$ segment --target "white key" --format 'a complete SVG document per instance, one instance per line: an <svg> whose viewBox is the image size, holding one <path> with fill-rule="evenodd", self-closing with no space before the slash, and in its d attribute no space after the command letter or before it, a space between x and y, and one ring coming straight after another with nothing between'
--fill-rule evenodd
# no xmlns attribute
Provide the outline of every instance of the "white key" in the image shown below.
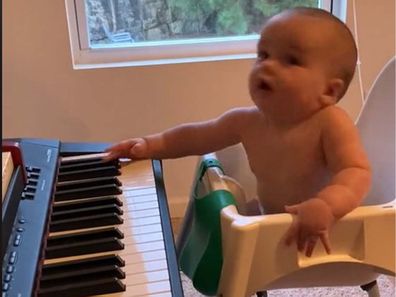
<svg viewBox="0 0 396 297"><path fill-rule="evenodd" d="M169 280L169 274L167 269L162 270L154 271L153 271L145 273L129 274L126 272L127 276L126 277L125 284L128 286L157 281Z"/></svg>
<svg viewBox="0 0 396 297"><path fill-rule="evenodd" d="M159 216L147 216L149 217L135 218L125 218L124 220L124 224L128 224L125 226L141 226L153 224L160 223L161 221Z"/></svg>
<svg viewBox="0 0 396 297"><path fill-rule="evenodd" d="M155 187L136 188L134 188L132 189L123 187L123 195L127 197L142 196L156 194L156 190Z"/></svg>
<svg viewBox="0 0 396 297"><path fill-rule="evenodd" d="M149 210L131 211L124 212L124 217L126 216L132 219L148 217L153 216L159 216L159 209L147 209Z"/></svg>
<svg viewBox="0 0 396 297"><path fill-rule="evenodd" d="M136 204L148 202L157 201L157 197L156 194L147 194L149 195L133 196L119 196L124 203L127 204Z"/></svg>
<svg viewBox="0 0 396 297"><path fill-rule="evenodd" d="M127 286L128 297L129 296L133 297L136 296L142 296L150 294L157 293L166 292L170 290L170 285L169 281L161 281L157 282L149 282L149 283L130 286Z"/></svg>
<svg viewBox="0 0 396 297"><path fill-rule="evenodd" d="M152 251L148 252L125 255L122 257L123 259L128 265L143 262L145 262L157 260L161 260L165 259L166 261L166 255L164 250L160 250L158 251Z"/></svg>
<svg viewBox="0 0 396 297"><path fill-rule="evenodd" d="M139 203L127 204L123 206L124 211L134 211L143 210L154 209L158 209L159 207L158 202L156 201L148 201L150 202Z"/></svg>
<svg viewBox="0 0 396 297"><path fill-rule="evenodd" d="M164 242L161 240L157 240L159 241L154 241L145 243L137 244L133 246L127 246L126 249L127 249L129 253L133 254L134 253L140 253L157 250L164 250Z"/></svg>
<svg viewBox="0 0 396 297"><path fill-rule="evenodd" d="M126 246L130 246L136 244L144 243L161 240L163 239L163 235L162 232L157 232L155 233L141 234L128 237L125 237L122 241Z"/></svg>
<svg viewBox="0 0 396 297"><path fill-rule="evenodd" d="M146 272L155 271L163 269L168 269L167 262L166 260L158 260L154 261L137 263L131 266L126 270L124 271L128 274L141 273Z"/></svg>
<svg viewBox="0 0 396 297"><path fill-rule="evenodd" d="M142 234L146 234L156 232L162 232L162 228L161 224L157 223L159 224L153 224L140 226L136 226L122 225L122 228L119 228L122 233L123 233L125 237L130 236Z"/></svg>

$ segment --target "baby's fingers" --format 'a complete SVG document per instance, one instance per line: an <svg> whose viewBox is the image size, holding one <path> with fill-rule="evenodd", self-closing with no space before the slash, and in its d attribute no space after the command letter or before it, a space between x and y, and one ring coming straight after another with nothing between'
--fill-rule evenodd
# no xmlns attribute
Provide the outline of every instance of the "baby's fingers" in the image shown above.
<svg viewBox="0 0 396 297"><path fill-rule="evenodd" d="M295 204L295 205L288 206L287 204L285 207L285 211L291 214L298 214L299 206L299 204Z"/></svg>
<svg viewBox="0 0 396 297"><path fill-rule="evenodd" d="M329 238L327 232L322 232L320 235L316 236L317 235L312 236L308 236L306 239L306 250L305 255L310 258L316 245L319 238L323 245L328 255L331 251Z"/></svg>
<svg viewBox="0 0 396 297"><path fill-rule="evenodd" d="M107 148L106 151L111 151L122 150L129 146L129 144L130 140L123 140L123 141L116 143Z"/></svg>
<svg viewBox="0 0 396 297"><path fill-rule="evenodd" d="M318 237L314 236L312 236L308 238L306 244L306 251L305 255L308 257L311 257L312 254L318 240Z"/></svg>
<svg viewBox="0 0 396 297"><path fill-rule="evenodd" d="M111 146L104 151L110 153L103 159L109 161L118 158L129 158L130 156L130 151L132 147L136 144L137 140L135 139L128 139Z"/></svg>
<svg viewBox="0 0 396 297"><path fill-rule="evenodd" d="M104 161L110 161L117 158L121 156L123 151L121 145L119 144L112 146L106 149L105 152L107 153L103 158Z"/></svg>
<svg viewBox="0 0 396 297"><path fill-rule="evenodd" d="M329 254L331 253L331 247L328 233L327 231L320 234L320 240L322 243L328 255Z"/></svg>
<svg viewBox="0 0 396 297"><path fill-rule="evenodd" d="M106 150L107 154L102 157L103 161L105 162L113 160L119 157L119 153L116 151L110 151Z"/></svg>

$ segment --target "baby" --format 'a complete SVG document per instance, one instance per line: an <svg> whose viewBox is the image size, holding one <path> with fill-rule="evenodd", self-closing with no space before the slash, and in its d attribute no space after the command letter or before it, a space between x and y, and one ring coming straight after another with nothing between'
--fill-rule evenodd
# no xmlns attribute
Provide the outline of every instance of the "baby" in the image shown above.
<svg viewBox="0 0 396 297"><path fill-rule="evenodd" d="M287 212L295 216L285 236L285 244L297 243L297 249L310 257L318 240L322 242L327 252L330 253L329 230L334 223L359 205L369 189L371 181L370 166L353 122L336 103L343 97L353 76L357 58L357 52L353 37L346 25L326 11L313 8L295 8L284 11L268 20L262 30L257 49L257 57L249 77L249 90L254 106L231 109L217 118L202 122L183 124L157 134L125 140L108 149L108 159L123 157L134 159L158 159L177 158L190 155L200 155L219 150L238 143L242 143L247 155L251 169L257 179L257 193L265 214Z"/></svg>

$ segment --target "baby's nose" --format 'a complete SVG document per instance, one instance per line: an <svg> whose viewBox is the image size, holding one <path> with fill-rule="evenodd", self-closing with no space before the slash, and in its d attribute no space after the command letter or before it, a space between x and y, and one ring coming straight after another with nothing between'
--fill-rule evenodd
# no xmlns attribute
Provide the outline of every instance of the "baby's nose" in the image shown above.
<svg viewBox="0 0 396 297"><path fill-rule="evenodd" d="M279 63L278 59L277 59L273 57L269 57L265 59L262 62L262 64L268 67L274 67L278 65Z"/></svg>
<svg viewBox="0 0 396 297"><path fill-rule="evenodd" d="M270 75L275 73L277 70L278 66L279 66L277 61L272 59L267 59L263 61L259 65L261 73L262 72Z"/></svg>

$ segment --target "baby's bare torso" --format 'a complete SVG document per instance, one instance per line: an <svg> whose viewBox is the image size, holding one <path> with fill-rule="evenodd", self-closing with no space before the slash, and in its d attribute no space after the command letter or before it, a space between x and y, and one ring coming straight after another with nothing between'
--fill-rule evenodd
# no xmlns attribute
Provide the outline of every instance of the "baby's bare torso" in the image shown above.
<svg viewBox="0 0 396 297"><path fill-rule="evenodd" d="M242 143L246 151L251 169L257 179L257 194L265 213L273 213L284 212L284 205L292 205L314 197L316 193L328 183L330 175L326 167L325 157L322 149L321 136L320 113L301 123L291 128L285 128L283 129L275 128L264 121L262 116L258 113L252 113L248 125L242 134Z"/></svg>

